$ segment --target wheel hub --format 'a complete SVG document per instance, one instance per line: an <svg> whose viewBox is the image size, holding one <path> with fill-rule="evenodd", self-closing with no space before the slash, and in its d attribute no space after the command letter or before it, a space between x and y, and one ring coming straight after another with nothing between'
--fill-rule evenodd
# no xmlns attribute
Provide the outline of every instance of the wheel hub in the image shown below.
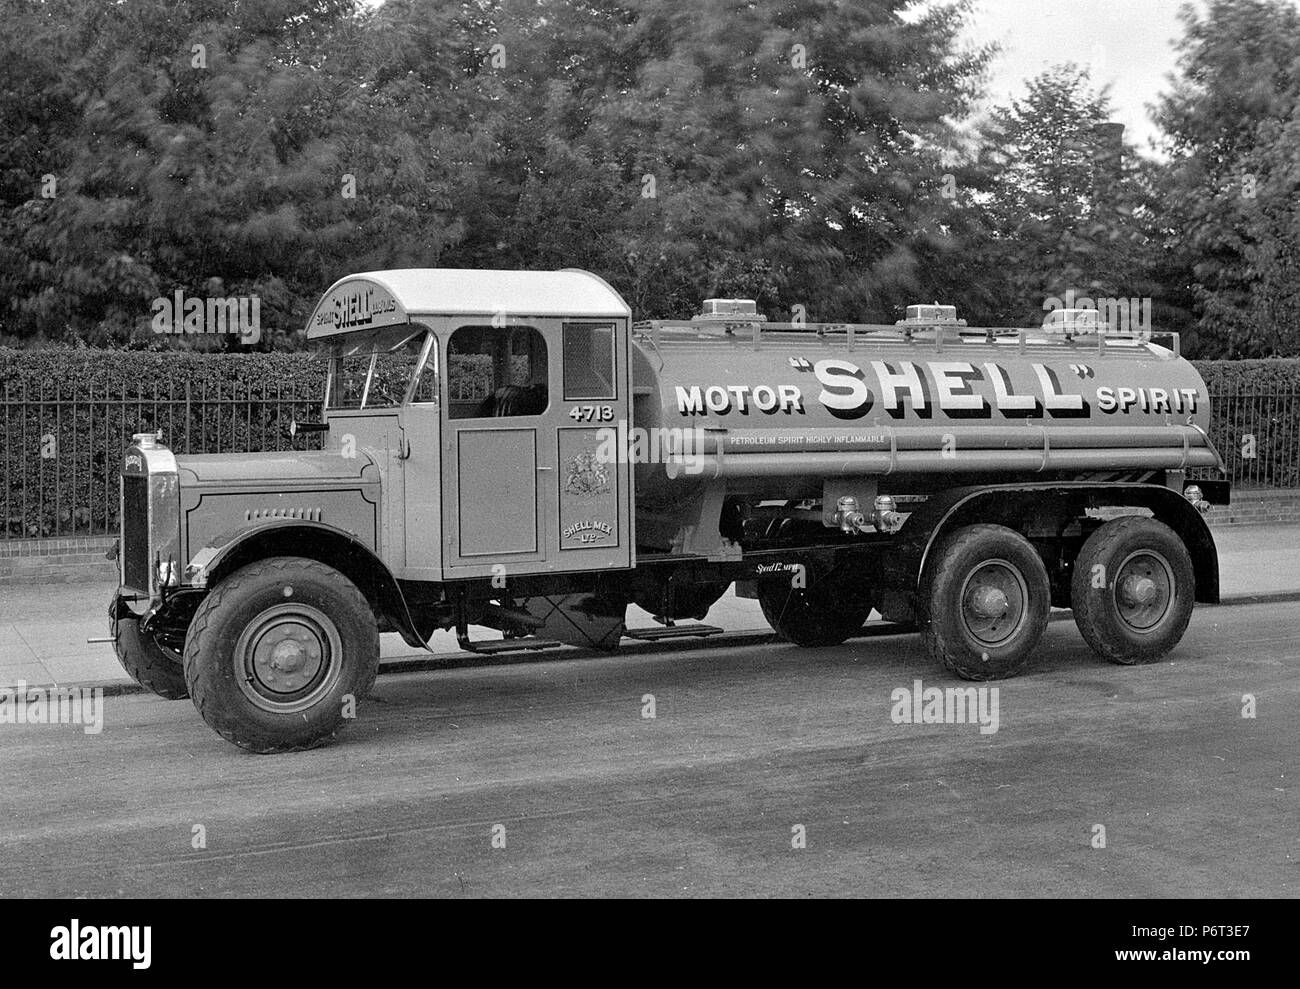
<svg viewBox="0 0 1300 989"><path fill-rule="evenodd" d="M1011 640L1019 631L1027 618L1029 593L1025 579L1018 569L1007 560L998 559L983 562L968 574L962 593L962 620L970 636L983 647L997 647Z"/></svg>
<svg viewBox="0 0 1300 989"><path fill-rule="evenodd" d="M322 643L315 633L303 623L287 621L267 629L253 648L255 675L272 689L281 692L292 692L300 689L312 680L320 670L323 653Z"/></svg>
<svg viewBox="0 0 1300 989"><path fill-rule="evenodd" d="M242 670L239 680L240 689L260 708L277 712L293 712L308 707L338 679L343 649L337 629L329 618L317 609L301 603L287 603L266 610L245 629L236 643L235 658L237 669Z"/></svg>
<svg viewBox="0 0 1300 989"><path fill-rule="evenodd" d="M971 606L975 613L985 618L997 618L1006 614L1009 604L1009 600L1005 592L999 588L990 586L980 586L975 589L971 597Z"/></svg>
<svg viewBox="0 0 1300 989"><path fill-rule="evenodd" d="M1120 565L1115 584L1117 610L1121 620L1135 631L1146 632L1158 627L1173 609L1174 593L1174 577L1172 567L1163 555L1153 549L1143 549L1129 554Z"/></svg>
<svg viewBox="0 0 1300 989"><path fill-rule="evenodd" d="M1124 581L1121 591L1126 603L1132 605L1146 605L1155 600L1159 592L1156 582L1148 577L1144 576L1139 577L1129 576Z"/></svg>

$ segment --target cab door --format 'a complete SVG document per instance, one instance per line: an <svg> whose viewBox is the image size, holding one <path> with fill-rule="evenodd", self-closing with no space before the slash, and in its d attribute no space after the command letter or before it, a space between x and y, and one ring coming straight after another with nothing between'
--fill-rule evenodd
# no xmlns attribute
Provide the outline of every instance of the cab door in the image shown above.
<svg viewBox="0 0 1300 989"><path fill-rule="evenodd" d="M553 533L548 526L555 510L547 502L552 497L555 462L554 432L558 413L557 373L559 341L538 322L495 326L482 321L465 323L453 329L447 340L444 403L446 422L443 432L443 528L447 576L464 577L547 571Z"/></svg>
<svg viewBox="0 0 1300 989"><path fill-rule="evenodd" d="M630 567L632 532L628 426L630 403L628 327L625 319L582 320L534 319L499 327L468 322L454 329L447 340L443 464L443 527L448 577L488 576Z"/></svg>
<svg viewBox="0 0 1300 989"><path fill-rule="evenodd" d="M626 319L575 319L561 322L561 398L563 415L554 439L558 469L554 478L557 513L554 545L561 571L624 568L631 566L632 521L631 516L630 459L637 449L636 434L631 430L628 328Z"/></svg>

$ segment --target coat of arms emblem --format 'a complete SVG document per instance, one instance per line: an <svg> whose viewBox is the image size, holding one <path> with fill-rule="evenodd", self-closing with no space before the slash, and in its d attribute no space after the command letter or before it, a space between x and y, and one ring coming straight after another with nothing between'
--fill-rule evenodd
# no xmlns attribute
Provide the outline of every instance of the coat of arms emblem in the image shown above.
<svg viewBox="0 0 1300 989"><path fill-rule="evenodd" d="M592 498L610 491L609 480L605 466L598 461L594 451L584 451L575 455L568 464L565 485L565 493L579 497Z"/></svg>

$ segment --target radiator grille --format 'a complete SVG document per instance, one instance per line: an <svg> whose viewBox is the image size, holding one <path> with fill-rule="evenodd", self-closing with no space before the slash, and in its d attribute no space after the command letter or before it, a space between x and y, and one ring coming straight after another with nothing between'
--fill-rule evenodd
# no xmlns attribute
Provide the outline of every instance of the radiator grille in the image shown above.
<svg viewBox="0 0 1300 989"><path fill-rule="evenodd" d="M149 481L147 476L122 476L122 582L126 586L145 591L150 590L148 501Z"/></svg>

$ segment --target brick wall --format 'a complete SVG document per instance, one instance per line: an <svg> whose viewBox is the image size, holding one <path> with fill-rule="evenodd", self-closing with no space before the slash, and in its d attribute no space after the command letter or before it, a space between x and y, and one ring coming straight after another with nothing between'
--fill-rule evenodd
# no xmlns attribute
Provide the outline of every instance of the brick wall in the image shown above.
<svg viewBox="0 0 1300 989"><path fill-rule="evenodd" d="M116 562L105 559L105 553L117 540L112 536L72 537L41 540L0 540L0 586L12 583L54 583L115 580L118 574Z"/></svg>
<svg viewBox="0 0 1300 989"><path fill-rule="evenodd" d="M1214 526L1261 523L1300 523L1300 490L1259 489L1255 490L1233 490L1231 496L1232 504L1228 506L1213 506L1207 516L1209 523Z"/></svg>
<svg viewBox="0 0 1300 989"><path fill-rule="evenodd" d="M118 574L116 562L105 559L104 553L117 541L115 537L100 536L37 540L0 540L0 586L11 583L53 583L115 580ZM1300 523L1300 490L1233 490L1231 506L1213 506L1206 518L1212 526L1269 523Z"/></svg>

